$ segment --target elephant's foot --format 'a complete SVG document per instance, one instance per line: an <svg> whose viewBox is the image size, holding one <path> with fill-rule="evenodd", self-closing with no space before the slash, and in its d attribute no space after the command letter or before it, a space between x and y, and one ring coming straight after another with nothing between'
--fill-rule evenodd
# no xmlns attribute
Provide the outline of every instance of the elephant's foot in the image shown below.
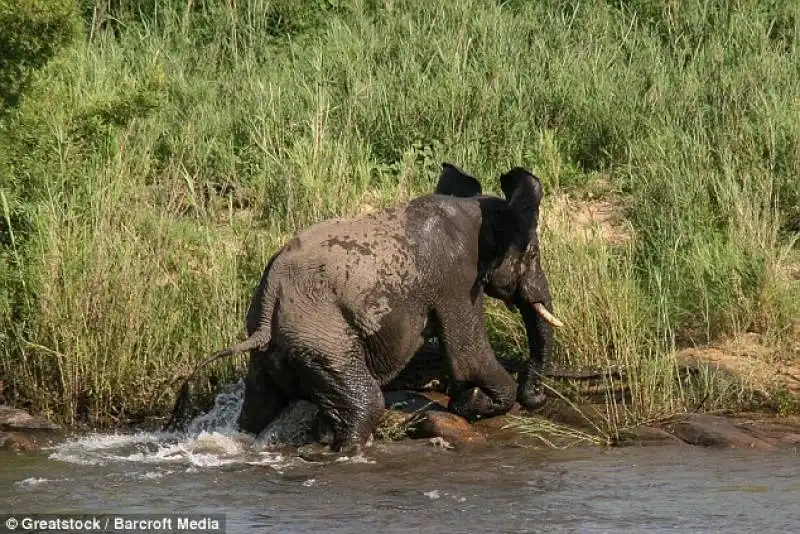
<svg viewBox="0 0 800 534"><path fill-rule="evenodd" d="M521 384L517 393L517 402L524 408L528 410L534 410L542 406L546 402L547 397L541 385L537 383L535 384L528 384L526 388Z"/></svg>
<svg viewBox="0 0 800 534"><path fill-rule="evenodd" d="M326 445L330 445L335 440L333 428L318 414L314 419L312 425L312 432L311 430L312 439L317 442Z"/></svg>
<svg viewBox="0 0 800 534"><path fill-rule="evenodd" d="M342 461L360 455L363 451L365 447L360 444L352 444L341 448L341 450L334 450L324 444L318 443L314 443L298 448L298 456L304 460L311 462L322 463L330 463L338 461Z"/></svg>
<svg viewBox="0 0 800 534"><path fill-rule="evenodd" d="M371 433L367 432L367 437L363 439L361 435L365 432L358 433L350 432L346 426L340 424L334 425L319 413L312 423L311 435L313 440L320 445L327 446L331 454L342 454L346 455L357 454L361 449L362 445L370 445Z"/></svg>
<svg viewBox="0 0 800 534"><path fill-rule="evenodd" d="M334 438L330 445L332 451L339 452L349 456L359 454L363 448L371 444L372 431L379 418L369 416L368 421L342 428L334 429Z"/></svg>
<svg viewBox="0 0 800 534"><path fill-rule="evenodd" d="M469 420L474 420L480 417L491 417L507 413L513 407L514 401L508 402L498 402L494 400L481 389L477 387L473 387L454 394L451 398L448 406L448 410Z"/></svg>
<svg viewBox="0 0 800 534"><path fill-rule="evenodd" d="M320 441L327 441L332 451L350 454L357 454L361 447L366 446L370 439L373 430L383 414L384 408L383 396L377 383L371 379L354 380L352 384L348 383L344 391L334 390L326 403L322 400L318 418L315 427Z"/></svg>

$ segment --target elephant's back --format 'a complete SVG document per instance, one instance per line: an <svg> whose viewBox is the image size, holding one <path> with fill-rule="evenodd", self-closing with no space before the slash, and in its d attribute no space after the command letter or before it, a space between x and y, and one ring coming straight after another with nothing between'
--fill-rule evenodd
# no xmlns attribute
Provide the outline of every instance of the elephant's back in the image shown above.
<svg viewBox="0 0 800 534"><path fill-rule="evenodd" d="M317 263L329 265L340 262L351 263L370 263L381 264L380 259L391 255L408 244L403 227L402 214L397 214L396 209L357 219L332 219L315 224L300 232L284 246L283 255L288 260L299 263Z"/></svg>
<svg viewBox="0 0 800 534"><path fill-rule="evenodd" d="M407 234L405 211L400 207L374 213L355 219L331 219L314 225L299 233L285 245L281 253L281 270L287 270L291 278L323 279L341 301L355 305L377 293L384 292L398 293L402 285L410 286L416 283L415 276L416 271L415 252L417 245Z"/></svg>

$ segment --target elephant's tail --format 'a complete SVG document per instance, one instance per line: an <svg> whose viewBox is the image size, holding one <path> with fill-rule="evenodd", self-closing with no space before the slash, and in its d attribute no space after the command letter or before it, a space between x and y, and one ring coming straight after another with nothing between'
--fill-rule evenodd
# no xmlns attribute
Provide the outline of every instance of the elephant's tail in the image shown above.
<svg viewBox="0 0 800 534"><path fill-rule="evenodd" d="M200 369L206 365L222 358L235 355L257 349L265 349L269 344L271 340L271 329L269 324L265 324L261 329L255 331L251 336L244 340L216 353L199 364L192 373L192 376Z"/></svg>
<svg viewBox="0 0 800 534"><path fill-rule="evenodd" d="M185 420L191 396L190 385L191 382L200 370L209 364L226 357L232 356L256 349L268 346L271 338L271 334L269 326L255 332L245 340L220 351L200 362L188 376L184 378L169 420L165 425L163 431L169 431L176 430L182 427Z"/></svg>
<svg viewBox="0 0 800 534"><path fill-rule="evenodd" d="M176 400L170 419L164 427L164 431L177 429L183 425L190 400L190 383L199 371L207 365L220 359L256 349L266 350L271 341L271 334L272 322L278 307L277 288L268 283L270 277L273 273L274 266L281 256L283 247L269 261L264 271L256 295L261 295L259 300L255 296L248 312L248 325L255 319L258 325L255 331L245 340L220 351L200 362L183 382ZM251 318L251 313L257 313L256 317Z"/></svg>

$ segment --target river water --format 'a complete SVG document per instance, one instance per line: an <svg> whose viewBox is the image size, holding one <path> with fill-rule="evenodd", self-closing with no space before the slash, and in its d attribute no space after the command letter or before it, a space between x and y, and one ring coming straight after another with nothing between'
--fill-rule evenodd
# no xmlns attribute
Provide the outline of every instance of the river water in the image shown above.
<svg viewBox="0 0 800 534"><path fill-rule="evenodd" d="M88 434L71 438L42 452L25 454L0 453L0 513L167 513L226 514L227 532L339 532L344 533L415 532L459 533L468 532L800 532L800 458L796 450L769 453L676 446L572 449L568 451L492 445L457 451L439 449L425 442L377 443L355 458L301 459L296 447L276 446L275 441L290 442L301 434L309 414L300 406L257 441L232 429L242 391L221 395L211 413L194 421L186 433Z"/></svg>

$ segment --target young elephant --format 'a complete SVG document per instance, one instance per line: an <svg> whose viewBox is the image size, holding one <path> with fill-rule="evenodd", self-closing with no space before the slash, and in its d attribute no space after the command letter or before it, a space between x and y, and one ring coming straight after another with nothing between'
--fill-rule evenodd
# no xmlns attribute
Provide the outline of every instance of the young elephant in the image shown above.
<svg viewBox="0 0 800 534"><path fill-rule="evenodd" d="M365 442L383 410L381 386L393 380L431 335L438 335L452 381L460 385L448 408L463 416L491 416L507 412L517 400L530 409L544 401L535 373L550 350L552 339L549 323L559 324L549 311L551 303L547 281L539 262L537 223L542 190L539 180L523 168L514 168L499 178L506 199L481 195L480 182L445 163L435 194L417 198L394 208L349 220L339 219L320 223L301 232L272 257L253 296L247 316L248 338L206 361L251 350L244 402L238 423L242 429L257 434L293 399L304 398L318 405L321 423L333 432L332 450ZM521 309L528 335L532 361L521 375L519 386L497 361L485 333L482 306L483 291Z"/></svg>

